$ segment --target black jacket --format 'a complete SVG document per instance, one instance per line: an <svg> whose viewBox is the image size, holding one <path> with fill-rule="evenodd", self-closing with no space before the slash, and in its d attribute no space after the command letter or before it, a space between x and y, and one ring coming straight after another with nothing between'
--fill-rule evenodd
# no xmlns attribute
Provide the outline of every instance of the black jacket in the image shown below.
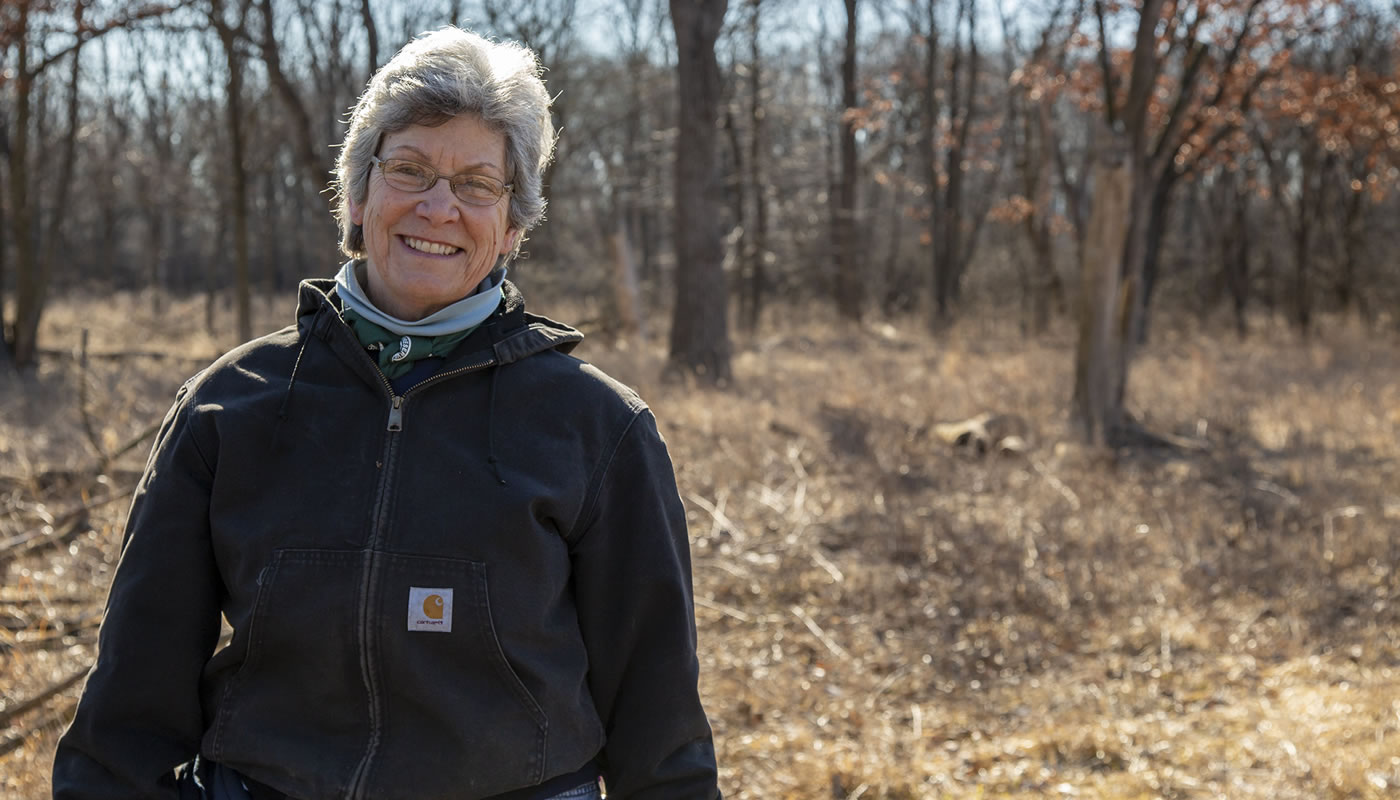
<svg viewBox="0 0 1400 800"><path fill-rule="evenodd" d="M460 345L436 375L397 397L341 318L332 281L307 281L301 285L298 324L233 350L183 386L164 423L134 501L99 640L99 655L71 726L59 744L54 767L54 798L175 797L172 769L199 753L295 798L473 799L540 782L598 759L612 798L718 798L710 728L699 701L689 556L684 517L668 455L650 412L635 393L567 353L582 337L575 330L526 313L513 285L495 315ZM232 628L232 642L216 652L222 614Z"/></svg>

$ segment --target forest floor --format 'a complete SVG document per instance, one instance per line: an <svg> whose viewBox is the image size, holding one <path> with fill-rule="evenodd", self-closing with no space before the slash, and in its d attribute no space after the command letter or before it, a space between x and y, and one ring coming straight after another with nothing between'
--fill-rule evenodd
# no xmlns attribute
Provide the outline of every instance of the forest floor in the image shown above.
<svg viewBox="0 0 1400 800"><path fill-rule="evenodd" d="M912 321L844 329L809 322L824 311L806 309L737 348L732 388L720 391L661 381L661 347L588 340L577 352L636 388L654 407L670 446L691 527L704 696L713 725L728 798L1376 798L1400 796L1400 336L1325 319L1309 340L1263 320L1243 343L1223 328L1158 329L1133 366L1128 405L1147 429L1169 436L1173 446L1111 453L1078 445L1067 421L1073 342L1068 330L1026 340L1009 324L968 320L934 339ZM117 556L128 497L150 445L140 434L160 418L182 380L230 342L201 333L199 305L174 303L159 318L130 297L97 302L55 301L46 319L44 344L55 351L36 373L0 386L0 797L46 798L51 755L92 655L105 589ZM1018 455L981 454L943 442L936 426L987 412L1019 416L1029 447ZM82 326L93 331L86 368L74 356ZM141 443L99 471L100 458L135 440Z"/></svg>

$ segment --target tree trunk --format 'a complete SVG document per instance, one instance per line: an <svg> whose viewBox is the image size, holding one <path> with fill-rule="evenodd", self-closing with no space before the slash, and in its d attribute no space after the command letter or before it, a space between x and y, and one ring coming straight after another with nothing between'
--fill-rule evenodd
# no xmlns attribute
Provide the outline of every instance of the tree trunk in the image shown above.
<svg viewBox="0 0 1400 800"><path fill-rule="evenodd" d="M1034 102L1035 124L1029 120L1031 109L1026 110L1026 147L1029 151L1033 137L1037 143L1035 167L1029 176L1031 187L1029 198L1032 209L1026 221L1028 235L1032 246L1036 268L1032 279L1034 295L1032 301L1033 312L1031 330L1036 335L1044 334L1048 329L1052 300L1060 305L1063 314L1063 286L1055 265L1050 217L1053 212L1053 183L1054 133L1050 117L1049 103L1043 97Z"/></svg>
<svg viewBox="0 0 1400 800"><path fill-rule="evenodd" d="M734 102L725 102L724 127L728 138L732 161L733 179L728 181L730 206L738 240L732 243L738 257L729 257L730 264L736 266L736 294L739 304L739 317L742 324L747 324L748 308L745 291L748 285L747 271L751 264L748 251L752 244L751 233L747 217L747 182L743 177L745 161L748 154L743 146L734 113Z"/></svg>
<svg viewBox="0 0 1400 800"><path fill-rule="evenodd" d="M1142 281L1140 290L1135 293L1137 306L1134 312L1133 341L1138 344L1145 344L1148 334L1148 312L1150 300L1155 288L1160 265L1161 248L1171 207L1171 194L1180 174L1170 169L1166 174L1156 178L1152 185L1150 199L1147 208L1141 255L1141 267Z"/></svg>
<svg viewBox="0 0 1400 800"><path fill-rule="evenodd" d="M759 325L766 290L767 222L766 187L764 183L764 124L765 114L761 96L760 10L761 0L749 0L751 8L750 51L751 58L749 79L751 132L749 162L749 180L754 196L754 216L751 232L751 239L747 254L749 262L746 298L745 328L751 332L756 331Z"/></svg>
<svg viewBox="0 0 1400 800"><path fill-rule="evenodd" d="M37 305L41 297L38 259L36 250L33 210L29 197L28 156L29 133L34 76L29 71L27 39L28 3L19 6L18 28L16 38L17 61L14 79L15 126L9 149L10 213L16 260L15 313L9 346L12 363L17 369L33 365L36 350L34 333L37 329L39 312Z"/></svg>
<svg viewBox="0 0 1400 800"><path fill-rule="evenodd" d="M949 76L949 110L951 139L945 155L945 175L948 183L943 188L941 238L934 240L933 245L938 251L935 275L935 308L938 318L936 324L947 323L960 296L961 276L965 266L963 237L966 218L965 197L966 171L963 165L975 108L978 67L978 54L976 44L976 9L971 0L960 0L955 24ZM964 20L968 27L968 43L965 49L961 39Z"/></svg>
<svg viewBox="0 0 1400 800"><path fill-rule="evenodd" d="M7 227L6 206L0 201L0 368L10 367L10 336L7 332L11 322L4 313L6 290L6 272L8 265L7 241L11 232ZM6 164L10 163L10 120L2 108L0 108L0 158L4 158ZM4 181L4 172L0 172L0 199L9 191Z"/></svg>
<svg viewBox="0 0 1400 800"><path fill-rule="evenodd" d="M1133 208L1134 178L1126 146L1118 136L1113 147L1107 148L1094 168L1092 201L1081 264L1079 336L1075 362L1075 387L1071 417L1087 442L1098 445L1115 445L1125 427L1123 403L1131 341L1129 334L1132 303L1132 280L1124 278L1123 267Z"/></svg>
<svg viewBox="0 0 1400 800"><path fill-rule="evenodd" d="M367 34L367 65L366 80L373 75L379 66L378 47L378 33L369 0L361 0L360 14Z"/></svg>
<svg viewBox="0 0 1400 800"><path fill-rule="evenodd" d="M632 257L625 215L621 213L621 208L613 212L614 228L608 239L612 258L611 285L618 326L623 335L645 341L647 337L645 321L641 315L640 295L635 265Z"/></svg>
<svg viewBox="0 0 1400 800"><path fill-rule="evenodd" d="M923 152L928 201L928 217L927 230L929 246L929 320L934 328L939 326L947 311L945 302L941 298L938 277L944 269L938 244L942 238L942 193L939 183L938 133L940 106L937 84L939 52L939 32L936 19L937 0L927 0L926 13L927 28L922 93L923 120L920 146Z"/></svg>
<svg viewBox="0 0 1400 800"><path fill-rule="evenodd" d="M262 18L262 33L261 50L269 82L281 97L292 120L298 163L314 191L321 192L333 167L328 151L316 140L310 114L297 89L283 69L279 43L275 35L274 14L270 0L257 0ZM240 27L246 18L246 3L242 3L243 11L240 15ZM216 0L215 7L222 8L222 0Z"/></svg>
<svg viewBox="0 0 1400 800"><path fill-rule="evenodd" d="M717 117L722 86L714 46L723 22L727 0L669 0L677 47L678 105L678 133L675 172L676 300L670 337L669 367L715 383L727 382L731 376L725 279L723 272L723 245L719 222L722 209L717 158Z"/></svg>
<svg viewBox="0 0 1400 800"><path fill-rule="evenodd" d="M845 0L847 18L844 57L842 64L842 117L840 121L840 173L835 238L835 278L833 285L837 310L840 318L859 322L862 313L865 270L859 265L856 217L857 170L854 111L857 107L857 0Z"/></svg>
<svg viewBox="0 0 1400 800"><path fill-rule="evenodd" d="M1337 283L1337 301L1341 310L1345 312L1355 306L1360 319L1368 323L1371 321L1371 309L1364 292L1359 291L1359 270L1360 257L1365 247L1365 191L1352 191L1343 205L1345 209L1342 222L1342 231L1338 242L1341 267Z"/></svg>
<svg viewBox="0 0 1400 800"><path fill-rule="evenodd" d="M0 375L9 372L13 366L10 360L9 337L9 321L4 312L6 305L6 275L8 263L8 250L7 241L11 232L7 229L6 204L0 201ZM7 165L10 156L7 126L8 122L3 109L0 109L0 157L4 158ZM0 172L0 197L6 193L7 188L3 182L4 175Z"/></svg>
<svg viewBox="0 0 1400 800"><path fill-rule="evenodd" d="M1226 259L1226 284L1231 296L1234 322L1237 336L1242 340L1246 338L1248 331L1246 313L1249 288L1249 232L1247 226L1247 208L1250 192L1238 176L1231 176L1231 193L1234 199L1228 236Z"/></svg>
<svg viewBox="0 0 1400 800"><path fill-rule="evenodd" d="M233 208L232 212L235 261L234 265L237 336L241 343L252 338L250 298L250 277L247 199L248 189L248 178L244 160L244 144L242 128L242 66L235 39L235 31L226 25L222 17L222 3L216 1L213 6L214 14L219 17L214 23L224 50L228 72L226 87L227 122L230 141L229 165L232 179Z"/></svg>

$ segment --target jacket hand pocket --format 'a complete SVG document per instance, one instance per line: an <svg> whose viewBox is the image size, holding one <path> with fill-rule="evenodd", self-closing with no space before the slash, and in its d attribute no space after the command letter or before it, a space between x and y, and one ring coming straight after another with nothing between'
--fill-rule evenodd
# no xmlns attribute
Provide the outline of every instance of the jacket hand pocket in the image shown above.
<svg viewBox="0 0 1400 800"><path fill-rule="evenodd" d="M544 779L547 718L512 666L498 638L492 614L485 563L427 556L384 555L379 598L379 664L386 709L380 757L371 778L369 796L391 797L400 789L403 775L412 774L422 796L487 796Z"/></svg>
<svg viewBox="0 0 1400 800"><path fill-rule="evenodd" d="M233 647L245 643L243 661L218 694L214 722L205 738L204 752L214 760L241 770L247 768L261 780L274 783L301 796L330 796L344 793L369 737L369 705L361 670L358 600L364 579L366 554L359 551L289 549L277 551L260 576L255 606L246 631L236 631ZM298 769L306 763L316 764L315 770Z"/></svg>

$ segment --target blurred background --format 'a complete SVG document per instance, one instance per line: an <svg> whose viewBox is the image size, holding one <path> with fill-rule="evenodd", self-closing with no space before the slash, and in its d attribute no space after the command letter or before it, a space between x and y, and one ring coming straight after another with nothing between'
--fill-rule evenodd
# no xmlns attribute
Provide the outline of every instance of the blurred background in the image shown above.
<svg viewBox="0 0 1400 800"><path fill-rule="evenodd" d="M341 262L327 184L349 108L374 70L417 32L455 23L538 51L562 138L546 178L549 213L510 272L535 309L580 326L590 337L577 353L638 389L656 411L674 459L691 528L703 676L727 796L738 798L1387 798L1400 791L1400 186L1400 3L1390 0L411 0L0 0L0 795L45 798L49 760L90 662L127 507L157 423L182 380L240 341L291 323L297 280L334 274Z"/></svg>

